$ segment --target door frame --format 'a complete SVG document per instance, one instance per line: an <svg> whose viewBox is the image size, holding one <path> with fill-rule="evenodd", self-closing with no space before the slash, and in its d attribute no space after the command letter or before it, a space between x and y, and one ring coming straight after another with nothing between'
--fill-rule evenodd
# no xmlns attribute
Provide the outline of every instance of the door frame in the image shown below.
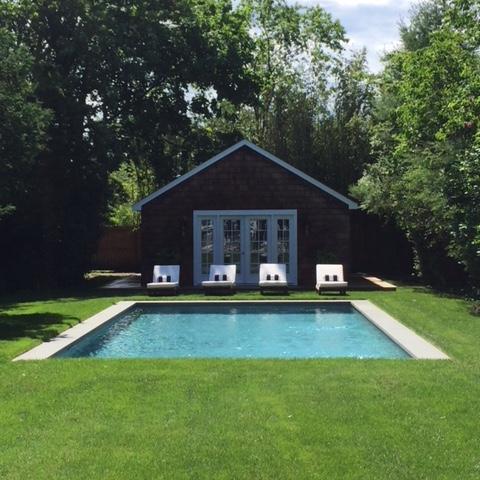
<svg viewBox="0 0 480 480"><path fill-rule="evenodd" d="M246 224L248 217L267 217L269 221L267 222L268 228L268 261L272 263L277 263L276 257L277 253L277 243L274 237L277 231L273 221L276 217L288 217L291 221L289 241L290 243L290 270L288 276L288 283L294 286L297 285L297 209L285 209L281 210L193 210L193 281L194 285L200 285L202 281L207 279L207 275L201 273L201 250L200 223L203 218L209 218L213 220L214 231L213 235L214 239L213 253L214 263L223 264L222 256L223 246L223 217L234 218L242 217L242 224ZM242 228L242 277L248 279L249 274L246 269L249 268L249 262L246 257L249 246L248 233L245 228ZM258 282L247 281L242 284L249 285L254 285Z"/></svg>

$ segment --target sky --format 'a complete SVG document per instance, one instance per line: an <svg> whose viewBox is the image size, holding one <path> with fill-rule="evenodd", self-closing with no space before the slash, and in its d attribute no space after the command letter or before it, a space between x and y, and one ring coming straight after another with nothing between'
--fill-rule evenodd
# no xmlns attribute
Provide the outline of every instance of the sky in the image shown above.
<svg viewBox="0 0 480 480"><path fill-rule="evenodd" d="M414 0L305 0L297 2L306 6L320 5L335 18L339 20L346 30L346 34L350 41L347 47L357 49L367 47L369 67L374 72L378 72L381 68L380 58L384 52L395 47L399 39L398 26L401 19L407 20L409 9L418 1Z"/></svg>

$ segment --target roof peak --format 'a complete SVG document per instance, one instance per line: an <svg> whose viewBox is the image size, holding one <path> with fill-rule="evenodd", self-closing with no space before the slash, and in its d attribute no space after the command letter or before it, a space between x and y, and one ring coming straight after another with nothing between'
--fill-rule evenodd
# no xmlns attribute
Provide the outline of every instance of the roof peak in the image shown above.
<svg viewBox="0 0 480 480"><path fill-rule="evenodd" d="M170 190L200 172L237 150L245 146L275 163L286 170L294 174L328 194L347 205L349 209L357 209L359 204L322 183L288 163L280 159L274 155L251 142L245 139L243 139L206 161L191 170L183 175L175 179L169 183L133 205L133 210L137 211L141 211L142 206L154 199Z"/></svg>

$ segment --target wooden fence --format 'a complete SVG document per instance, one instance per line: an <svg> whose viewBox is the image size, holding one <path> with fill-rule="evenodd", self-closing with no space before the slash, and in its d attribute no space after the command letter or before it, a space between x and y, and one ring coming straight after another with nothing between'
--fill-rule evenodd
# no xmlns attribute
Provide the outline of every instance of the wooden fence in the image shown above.
<svg viewBox="0 0 480 480"><path fill-rule="evenodd" d="M140 271L140 234L139 230L132 231L130 228L122 227L105 227L102 231L98 244L96 252L92 259L92 269L103 269L128 272L136 272Z"/></svg>

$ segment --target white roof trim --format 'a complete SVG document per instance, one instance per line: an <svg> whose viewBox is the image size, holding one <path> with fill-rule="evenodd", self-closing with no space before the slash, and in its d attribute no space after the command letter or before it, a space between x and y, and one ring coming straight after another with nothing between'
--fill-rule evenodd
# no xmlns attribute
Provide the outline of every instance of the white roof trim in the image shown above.
<svg viewBox="0 0 480 480"><path fill-rule="evenodd" d="M142 206L157 197L165 193L200 172L242 147L246 146L277 164L286 170L294 174L340 201L346 204L349 209L358 209L359 207L357 203L308 175L254 144L246 140L242 140L218 154L181 176L166 185L133 205L133 210L137 211L141 211Z"/></svg>

